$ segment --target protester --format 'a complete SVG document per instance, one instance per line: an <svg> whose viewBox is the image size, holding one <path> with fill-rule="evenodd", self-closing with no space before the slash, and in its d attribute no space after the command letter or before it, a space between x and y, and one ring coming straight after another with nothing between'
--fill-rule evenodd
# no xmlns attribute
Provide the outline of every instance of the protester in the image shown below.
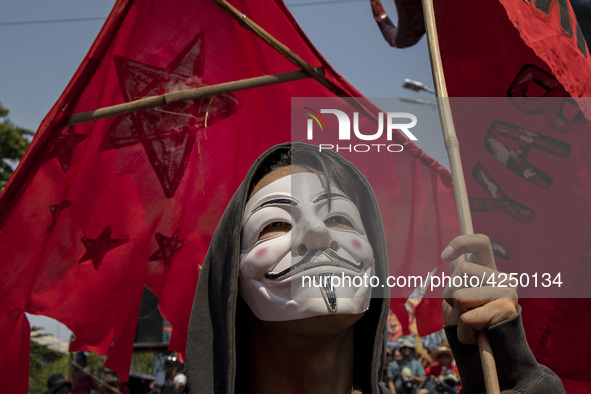
<svg viewBox="0 0 591 394"><path fill-rule="evenodd" d="M459 373L456 366L452 365L453 357L451 350L446 346L441 346L441 347L431 352L430 356L436 363L435 365L427 366L425 370L427 378L421 388L427 390L429 394L443 393L448 394L457 394L461 388Z"/></svg>
<svg viewBox="0 0 591 394"><path fill-rule="evenodd" d="M183 366L174 355L169 355L165 361L165 370L158 373L154 381L150 384L150 388L158 390L163 394L178 394L186 392L186 376L178 371L183 367Z"/></svg>
<svg viewBox="0 0 591 394"><path fill-rule="evenodd" d="M53 374L48 378L47 383L47 389L44 394L70 394L72 386L70 382L66 381L65 377L61 374Z"/></svg>
<svg viewBox="0 0 591 394"><path fill-rule="evenodd" d="M362 275L370 272L383 280L387 273L388 263L380 212L370 186L357 169L333 151L318 153L317 147L301 144L283 144L270 149L257 160L230 202L215 232L200 275L188 334L187 367L189 382L194 392L221 393L273 393L280 392L385 393L387 389L379 384L385 348L388 301L381 289L320 286L313 289L304 287L297 279L304 272L320 279L335 274ZM564 393L558 376L535 362L525 340L515 299L498 295L493 288L487 299L473 297L480 289L458 289L448 290L450 304L444 308L448 338L456 356L467 392L483 392L482 374L477 347L471 344L478 329L487 329L493 351L505 357L507 367L499 367L501 389L519 388L525 393ZM457 271L474 275L495 272L492 249L486 236L457 236L444 251L441 258L453 261ZM472 253L476 263L463 261L464 253ZM473 296L469 299L459 297L465 290Z"/></svg>
<svg viewBox="0 0 591 394"><path fill-rule="evenodd" d="M388 386L391 391L395 393L415 394L420 383L425 380L425 371L422 365L415 357L415 346L413 342L410 338L405 338L401 343L399 348L402 358L394 361L390 363L387 375L388 379Z"/></svg>

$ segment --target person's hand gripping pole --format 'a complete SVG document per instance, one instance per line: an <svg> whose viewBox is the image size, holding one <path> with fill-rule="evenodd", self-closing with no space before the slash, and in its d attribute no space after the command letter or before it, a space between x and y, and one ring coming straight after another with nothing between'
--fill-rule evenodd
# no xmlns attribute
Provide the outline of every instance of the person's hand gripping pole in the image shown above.
<svg viewBox="0 0 591 394"><path fill-rule="evenodd" d="M495 363L486 335L486 329L511 318L517 314L517 296L516 289L512 287L497 287L501 280L496 269L493 252L489 238L483 234L457 236L443 251L441 257L445 260L451 262L451 276L450 285L444 291L443 313L446 325L458 325L458 339L464 344L479 344L483 368L489 368L490 363ZM487 390L499 390L495 370L484 374ZM494 382L488 381L493 373Z"/></svg>

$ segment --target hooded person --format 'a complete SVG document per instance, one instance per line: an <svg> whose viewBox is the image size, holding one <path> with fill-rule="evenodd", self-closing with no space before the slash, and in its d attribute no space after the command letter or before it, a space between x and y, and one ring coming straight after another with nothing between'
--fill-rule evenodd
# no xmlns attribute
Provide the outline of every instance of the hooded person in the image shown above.
<svg viewBox="0 0 591 394"><path fill-rule="evenodd" d="M384 287L355 286L355 280L335 286L332 277L351 278L374 275L384 284L388 269L386 245L380 212L375 196L366 178L350 163L332 151L319 152L317 147L300 143L288 144L272 147L257 159L229 203L215 231L200 274L189 327L187 346L187 375L192 391L202 393L230 394L237 393L308 392L377 394L390 392L381 384L387 332L386 325L389 307L388 289ZM532 379L543 385L533 384L531 393L558 393L560 382L556 376L536 363L524 340L520 338L526 353L517 355L517 361L525 366L501 385L528 386ZM514 331L521 335L518 309L509 301L500 301L507 313L496 314L491 324L502 326L509 322L510 335L501 329L500 340L493 343L499 346L509 345ZM441 256L451 261L480 248L482 237L457 237ZM455 338L464 359L477 366L478 347L461 343ZM443 311L447 322L458 323L461 300L455 300L452 292L450 303L455 306ZM474 387L479 389L482 375L472 364L469 369ZM470 330L460 324L447 333L465 338Z"/></svg>
<svg viewBox="0 0 591 394"><path fill-rule="evenodd" d="M348 390L355 386L365 393L374 392L381 377L388 303L383 289L377 289L372 298L367 288L354 287L331 289L328 282L326 287L302 286L295 288L299 278L308 272L316 281L325 274L372 275L384 277L387 271L387 259L381 216L371 187L355 167L336 154L330 153L321 160L312 146L301 144L283 144L267 150L254 164L230 202L218 225L202 268L191 317L187 350L187 374L190 386L198 392L211 393L231 393L245 391L256 382L257 362L264 364L267 360L253 361L251 357L259 346L271 352L280 347L295 345L320 372L324 367L320 361L316 363L314 351L294 344L286 344L272 333L278 327L293 332L301 332L303 340L313 340L306 330L323 332L321 342L331 347L347 342L337 360L343 373L350 374L347 380ZM289 227L292 214L301 218L287 234L258 241L261 232ZM315 232L315 223L319 220L337 234L336 239L325 239L322 230ZM297 352L284 350L280 362L293 367ZM281 174L279 178L260 188L269 173ZM319 266L318 260L339 262L334 266ZM256 265L257 256L268 261L260 267ZM304 384L303 371L295 371ZM344 365L353 370L353 375L346 371ZM260 338L260 332L265 332L266 338ZM292 244L297 245L292 254Z"/></svg>

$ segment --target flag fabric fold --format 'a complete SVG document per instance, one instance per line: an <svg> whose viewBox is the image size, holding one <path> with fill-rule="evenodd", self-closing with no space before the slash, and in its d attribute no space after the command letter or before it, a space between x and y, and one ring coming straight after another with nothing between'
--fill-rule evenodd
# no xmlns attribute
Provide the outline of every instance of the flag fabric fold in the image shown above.
<svg viewBox="0 0 591 394"><path fill-rule="evenodd" d="M312 78L215 96L67 127L67 118L74 114L172 91L296 70L295 66L209 1L176 1L173 6L163 0L134 2L122 0L117 3L82 64L41 125L30 148L0 198L1 307L0 352L5 355L0 364L8 392L26 393L29 327L24 312L46 315L65 323L76 334L70 350L88 350L109 355L106 365L127 379L135 325L144 284L158 296L161 313L173 326L169 349L184 352L190 310L200 266L221 213L252 162L269 146L290 140L290 101L292 97L331 97L335 95ZM404 153L381 155L376 164L389 169L398 182L390 189L377 189L379 201L397 206L392 212L410 223L434 212L443 215L416 226L399 229L395 220L384 216L390 246L405 252L403 258L422 256L432 265L437 260L444 243L458 231L448 172L409 142ZM281 2L236 0L232 4L313 66L325 68L327 78L348 96L361 95L335 72L309 42ZM420 198L421 205L410 209L411 195Z"/></svg>

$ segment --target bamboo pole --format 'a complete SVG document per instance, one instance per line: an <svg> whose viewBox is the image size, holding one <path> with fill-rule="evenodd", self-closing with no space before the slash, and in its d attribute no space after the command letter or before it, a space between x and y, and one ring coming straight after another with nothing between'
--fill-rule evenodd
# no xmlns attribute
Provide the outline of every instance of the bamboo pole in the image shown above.
<svg viewBox="0 0 591 394"><path fill-rule="evenodd" d="M324 74L319 72L320 68L313 67L307 62L253 21L230 4L225 0L210 0L216 5L226 12L242 26L250 31L291 62L307 73L311 77L318 81L322 85L338 96L347 98L351 96L340 87L331 82ZM375 114L370 113L367 109L365 102L370 102L365 97L359 97L349 103L351 105L370 119L375 118Z"/></svg>
<svg viewBox="0 0 591 394"><path fill-rule="evenodd" d="M101 385L107 388L111 392L116 393L120 393L119 389L110 385L103 380L99 378L91 372L83 368L80 364L73 360L71 360L70 363L72 365Z"/></svg>
<svg viewBox="0 0 591 394"><path fill-rule="evenodd" d="M449 157L454 191L460 223L461 232L465 235L470 234L474 234L466 188L461 161L459 146L459 142L457 138L451 112L441 59L435 22L432 0L422 0L423 4L425 19L434 83L438 98L442 98L439 102L439 114L443 130L445 146Z"/></svg>
<svg viewBox="0 0 591 394"><path fill-rule="evenodd" d="M344 92L327 78L324 74L318 73L318 69L312 66L265 30L234 7L225 0L210 0L216 5L226 12L233 18L238 21L240 25L252 32L258 37L264 41L290 61L304 71L311 77L315 79L334 93L340 96L345 96Z"/></svg>
<svg viewBox="0 0 591 394"><path fill-rule="evenodd" d="M445 146L449 157L455 198L457 206L461 232L465 235L474 233L472 224L468 197L461 162L458 140L456 134L448 98L439 47L433 4L433 0L422 0L434 82L438 98L442 98L439 102L439 113L443 130ZM495 362L486 333L483 329L478 334L478 344L485 382L486 392L490 394L499 394L500 391Z"/></svg>
<svg viewBox="0 0 591 394"><path fill-rule="evenodd" d="M178 102L193 100L206 97L264 86L285 82L309 78L308 74L301 70L296 71L258 77L223 83L203 87L172 92L157 96L148 97L125 103L102 108L91 111L75 114L68 119L68 125L72 126L78 124L147 109L159 107ZM321 68L315 71L321 75L324 70Z"/></svg>

